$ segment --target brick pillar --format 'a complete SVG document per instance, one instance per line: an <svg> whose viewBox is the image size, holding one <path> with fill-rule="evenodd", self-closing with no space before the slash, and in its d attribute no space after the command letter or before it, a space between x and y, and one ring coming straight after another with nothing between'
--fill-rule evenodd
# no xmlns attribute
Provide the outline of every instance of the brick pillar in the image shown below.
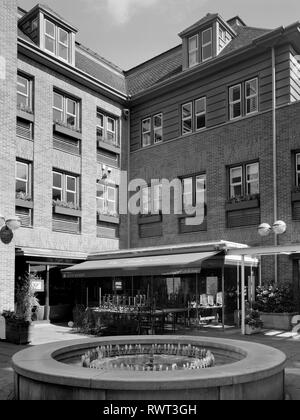
<svg viewBox="0 0 300 420"><path fill-rule="evenodd" d="M16 126L16 94L17 72L17 0L1 0L0 5L0 175L0 213L7 217L11 216L15 214L15 158ZM0 312L5 309L14 309L14 304L15 252L14 241L9 245L4 245L0 240Z"/></svg>

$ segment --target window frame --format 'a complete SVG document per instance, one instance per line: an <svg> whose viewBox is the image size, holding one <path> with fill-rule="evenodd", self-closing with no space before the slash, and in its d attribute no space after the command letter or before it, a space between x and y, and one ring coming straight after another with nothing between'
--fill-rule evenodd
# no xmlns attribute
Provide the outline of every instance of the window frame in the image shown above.
<svg viewBox="0 0 300 420"><path fill-rule="evenodd" d="M96 115L96 132L97 140L102 141L100 142L112 144L118 148L120 144L119 139L119 121L118 117L108 114L97 108ZM109 120L112 120L114 123L114 131L109 130ZM102 115L100 116L102 116L103 123L102 127L100 124L100 120L98 116ZM98 130L102 130L102 135L100 139L98 134ZM109 138L108 134L109 132L112 136L113 140Z"/></svg>
<svg viewBox="0 0 300 420"><path fill-rule="evenodd" d="M188 67L191 68L192 68L199 64L199 43L200 45L199 38L199 33L188 38ZM192 50L190 47L191 41L193 40L196 39L196 48ZM191 64L191 55L196 53L196 62L193 64Z"/></svg>
<svg viewBox="0 0 300 420"><path fill-rule="evenodd" d="M206 96L199 98L194 101L195 115L195 131L198 132L203 130L206 128L207 118L207 100ZM205 117L205 123L204 127L197 128L197 120L199 116L203 116L204 115ZM196 112L197 108L197 102L201 101L204 100L204 106L205 110L199 113Z"/></svg>
<svg viewBox="0 0 300 420"><path fill-rule="evenodd" d="M45 18L44 21L44 48L46 52L54 56L57 56L57 25L56 25L50 20ZM50 38L53 42L54 40L54 51L49 50L46 46L46 38ZM51 35L46 32L47 27L47 23L50 23L54 28L54 36Z"/></svg>
<svg viewBox="0 0 300 420"><path fill-rule="evenodd" d="M239 186L241 186L241 190L242 194L241 195L242 197L245 190L244 185L244 176L243 165L239 165L239 166L230 167L229 172L229 183L230 195L230 199L233 199L237 197L237 196L231 193L234 191L234 187ZM240 169L241 173L241 179L240 183L233 183L232 180L232 171L239 169Z"/></svg>
<svg viewBox="0 0 300 420"><path fill-rule="evenodd" d="M256 77L245 81L245 114L246 116L254 114L258 112L259 112L259 84L258 77ZM247 110L247 101L252 98L256 98L257 102L257 108L255 111L249 112ZM247 96L247 84L252 82L255 81L256 83L256 94L254 94Z"/></svg>
<svg viewBox="0 0 300 420"><path fill-rule="evenodd" d="M252 162L254 163L249 163L245 165L245 189L246 195L250 195L259 194L259 191L258 193L254 193L248 192L248 186L252 184L253 183L258 182L258 188L260 191L260 173L259 162ZM257 173L257 180L253 181L248 181L248 168L255 165L257 165L258 170Z"/></svg>
<svg viewBox="0 0 300 420"><path fill-rule="evenodd" d="M240 83L229 87L229 115L230 121L236 120L243 117L243 107L242 88L242 83ZM240 94L240 99L238 100L233 100L233 90L238 87L239 88ZM238 104L239 102L240 106L240 115L235 117L233 115L234 105ZM232 91L232 95L231 93Z"/></svg>
<svg viewBox="0 0 300 420"><path fill-rule="evenodd" d="M44 48L46 52L50 54L67 63L70 63L71 59L71 51L70 34L67 30L60 26L55 23L49 19L45 18L44 21L43 36L44 34ZM47 37L53 41L54 41L54 52L50 50L46 47L46 39ZM63 57L59 54L60 50L60 45L61 45L67 48L67 59ZM48 23L49 23L54 26L54 36L51 35L46 32L47 24ZM60 31L66 32L67 36L67 44L64 44L64 43L60 41Z"/></svg>
<svg viewBox="0 0 300 420"><path fill-rule="evenodd" d="M182 183L182 207L184 212L185 210L184 195L184 182L189 179L193 180L192 181L192 206L195 207L197 206L197 180L200 176L201 177L205 178L205 198L206 212L205 217L207 217L207 173L205 172L202 172L194 174L180 177L180 179Z"/></svg>
<svg viewBox="0 0 300 420"><path fill-rule="evenodd" d="M163 142L163 115L162 113L158 113L153 116L153 142L154 144L158 144ZM159 117L161 121L161 125L156 127L155 124L155 119L157 118ZM158 140L157 142L156 137L157 131L160 131L161 129L161 140Z"/></svg>
<svg viewBox="0 0 300 420"><path fill-rule="evenodd" d="M21 110L23 110L22 109L21 105L19 108L18 99L18 95L20 95L27 98L27 102L26 107L32 111L33 111L33 81L32 77L26 75L20 72L18 72L17 75L17 108ZM27 81L27 92L26 96L23 92L19 92L18 89L19 84L18 79L18 77L20 77Z"/></svg>
<svg viewBox="0 0 300 420"><path fill-rule="evenodd" d="M26 190L25 195L31 197L32 199L32 163L17 159L16 158L15 173L15 180L16 184L15 189L15 194L17 194L17 180L26 184ZM17 175L18 165L21 165L26 167L26 179L19 178Z"/></svg>
<svg viewBox="0 0 300 420"><path fill-rule="evenodd" d="M163 133L164 127L163 116L163 112L159 112L157 113L152 115L141 120L141 146L143 149L151 146L163 143ZM150 124L149 130L145 131L143 131L143 126L146 121L149 121L149 126ZM155 118L158 118L156 117L160 117L161 121L161 126L157 127L155 125ZM160 141L156 141L156 133L161 130L161 139ZM145 136L145 135L149 135L149 144L145 144L144 140Z"/></svg>
<svg viewBox="0 0 300 420"><path fill-rule="evenodd" d="M54 200L58 200L53 198L53 190L56 190L61 191L61 200L58 201L60 201L68 203L73 203L75 207L80 207L80 194L79 190L80 182L80 177L76 175L68 173L62 172L58 170L53 169L52 172L52 178L54 174L59 175L61 178L61 188L57 187L54 187L53 182L53 177L52 180L52 199ZM75 192L71 190L68 189L67 181L69 177L75 180ZM67 200L67 194L68 192L74 194L75 194L75 201L73 202Z"/></svg>
<svg viewBox="0 0 300 420"><path fill-rule="evenodd" d="M213 58L213 31L212 27L210 27L201 32L201 62L205 62ZM204 59L204 53L203 55L204 48L209 47L207 46L211 46L211 55L208 57ZM206 43L204 43L203 37L204 39L204 34L208 32L210 32L210 41Z"/></svg>
<svg viewBox="0 0 300 420"><path fill-rule="evenodd" d="M100 187L103 188L103 198L99 198L97 195L97 189L96 192L96 204L97 212L104 215L110 214L108 203L114 203L114 209L111 213L119 214L119 208L118 195L119 185L107 184L101 182L97 182L96 184L96 188ZM109 197L109 189L114 190L114 200L110 200ZM103 210L103 214L101 211L98 206L98 201L102 202L103 206L102 208Z"/></svg>
<svg viewBox="0 0 300 420"><path fill-rule="evenodd" d="M229 200L232 200L239 197L237 196L232 196L231 191L232 191L231 176L231 171L235 169L241 168L242 170L242 177L241 188L242 192L241 197L243 197L251 195L260 195L260 189L261 185L260 178L260 161L258 160L254 160L234 165L232 165L228 167L228 194ZM247 178L247 167L252 166L250 165L255 165L257 164L258 166L258 182L259 192L254 194L248 194L248 190L247 185L248 187Z"/></svg>
<svg viewBox="0 0 300 420"><path fill-rule="evenodd" d="M182 130L182 136L186 136L192 134L193 132L193 101L192 101L182 104L181 108L181 112ZM190 120L191 120L191 130L188 132L184 132L184 122ZM184 107L188 106L187 105L191 106L191 108L190 117L184 117Z"/></svg>
<svg viewBox="0 0 300 420"><path fill-rule="evenodd" d="M53 120L54 124L58 123L58 124L62 123L68 127L69 129L69 126L67 120L68 116L70 116L74 117L75 122L74 126L70 125L71 129L75 129L76 130L81 131L81 116L80 114L81 100L71 96L58 90L54 89L53 91L52 108L53 112L54 110L61 112L63 117L63 120L58 122L54 119L54 112L53 113ZM55 94L61 96L62 98L62 109L58 108L54 105L54 96ZM68 110L68 101L71 101L75 103L76 114L75 115L71 114Z"/></svg>

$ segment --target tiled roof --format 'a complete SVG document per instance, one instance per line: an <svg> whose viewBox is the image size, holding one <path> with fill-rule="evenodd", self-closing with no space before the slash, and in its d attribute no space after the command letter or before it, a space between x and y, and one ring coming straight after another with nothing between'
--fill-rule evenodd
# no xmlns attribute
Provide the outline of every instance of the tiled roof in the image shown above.
<svg viewBox="0 0 300 420"><path fill-rule="evenodd" d="M155 58L145 63L126 72L126 77L128 92L132 96L141 92L173 76L182 72L182 46L180 45L174 49L166 52ZM251 44L253 40L271 31L272 30L240 26L236 29L237 35L219 55L219 57L222 57L246 46Z"/></svg>
<svg viewBox="0 0 300 420"><path fill-rule="evenodd" d="M125 73L127 85L128 95L134 95L154 85L182 72L182 44L145 63L130 70Z"/></svg>

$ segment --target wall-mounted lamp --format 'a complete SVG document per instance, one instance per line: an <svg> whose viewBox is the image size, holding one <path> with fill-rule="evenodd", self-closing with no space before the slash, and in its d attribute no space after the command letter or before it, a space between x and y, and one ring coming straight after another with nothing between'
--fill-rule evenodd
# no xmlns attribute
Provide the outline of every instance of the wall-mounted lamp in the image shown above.
<svg viewBox="0 0 300 420"><path fill-rule="evenodd" d="M0 237L1 241L5 244L9 244L12 241L13 237L13 232L20 228L21 227L21 223L19 217L16 216L7 218L7 219L2 215L0 213Z"/></svg>
<svg viewBox="0 0 300 420"><path fill-rule="evenodd" d="M261 224L258 229L258 232L260 236L265 237L269 235L272 231L275 235L280 235L285 233L287 228L287 226L285 222L283 221L278 221L274 223L272 227L269 224L265 223Z"/></svg>

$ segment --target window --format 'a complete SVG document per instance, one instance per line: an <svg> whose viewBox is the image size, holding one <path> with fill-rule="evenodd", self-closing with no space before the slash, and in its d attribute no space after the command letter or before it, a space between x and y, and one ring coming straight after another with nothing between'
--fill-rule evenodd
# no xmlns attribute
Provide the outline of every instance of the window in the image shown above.
<svg viewBox="0 0 300 420"><path fill-rule="evenodd" d="M241 85L237 85L235 86L230 88L229 91L229 98L230 114L230 118L231 120L237 118L239 118L242 114L242 104L241 89Z"/></svg>
<svg viewBox="0 0 300 420"><path fill-rule="evenodd" d="M45 50L50 53L57 56L61 59L65 61L69 61L70 57L69 50L69 33L63 29L57 26L49 20L45 19Z"/></svg>
<svg viewBox="0 0 300 420"><path fill-rule="evenodd" d="M206 127L206 99L205 97L195 101L195 113L196 127L196 131L198 131Z"/></svg>
<svg viewBox="0 0 300 420"><path fill-rule="evenodd" d="M32 83L31 79L20 74L18 74L17 77L17 105L18 109L25 110L32 110Z"/></svg>
<svg viewBox="0 0 300 420"><path fill-rule="evenodd" d="M142 146L145 147L151 145L151 118L147 118L142 121Z"/></svg>
<svg viewBox="0 0 300 420"><path fill-rule="evenodd" d="M97 129L96 127L97 134L97 139L98 141L108 143L118 147L119 145L117 129L118 125L117 119L112 117L105 114L101 111L97 110Z"/></svg>
<svg viewBox="0 0 300 420"><path fill-rule="evenodd" d="M53 122L64 125L72 129L79 130L80 126L79 117L80 102L76 100L54 91L53 98Z"/></svg>
<svg viewBox="0 0 300 420"><path fill-rule="evenodd" d="M182 133L183 135L192 133L193 129L193 121L192 112L193 106L191 101L190 103L184 104L182 107Z"/></svg>
<svg viewBox="0 0 300 420"><path fill-rule="evenodd" d="M230 198L240 198L246 195L250 196L253 195L257 195L260 193L259 170L259 162L254 162L256 163L247 164L236 167L230 168Z"/></svg>
<svg viewBox="0 0 300 420"><path fill-rule="evenodd" d="M300 154L297 154L296 157L296 186L299 187L300 187Z"/></svg>
<svg viewBox="0 0 300 420"><path fill-rule="evenodd" d="M97 201L97 210L100 214L117 215L118 213L118 188L117 186L101 184L102 183L97 183L97 193L96 197Z"/></svg>
<svg viewBox="0 0 300 420"><path fill-rule="evenodd" d="M183 210L189 212L192 206L193 207L204 205L204 214L206 217L206 174L200 174L191 177L187 177L182 179L183 187Z"/></svg>
<svg viewBox="0 0 300 420"><path fill-rule="evenodd" d="M154 143L158 143L162 142L163 138L163 119L162 114L158 114L153 117L154 122L153 127L154 125Z"/></svg>
<svg viewBox="0 0 300 420"><path fill-rule="evenodd" d="M198 35L196 35L188 39L188 53L189 67L192 67L199 63L198 56Z"/></svg>
<svg viewBox="0 0 300 420"><path fill-rule="evenodd" d="M258 90L258 78L254 78L241 84L239 84L229 88L229 115L231 120L238 118L244 115L250 115L258 111L259 93Z"/></svg>
<svg viewBox="0 0 300 420"><path fill-rule="evenodd" d="M245 90L246 110L246 115L251 114L258 111L258 79L256 78L245 83Z"/></svg>
<svg viewBox="0 0 300 420"><path fill-rule="evenodd" d="M206 128L206 97L197 99L193 102L186 103L182 107L182 135L190 134L194 131L198 131ZM194 106L194 111L192 110Z"/></svg>
<svg viewBox="0 0 300 420"><path fill-rule="evenodd" d="M152 144L157 144L162 142L163 140L163 115L164 114L160 113L153 116L154 117L149 117L143 120L142 121L142 147L146 147L151 145Z"/></svg>
<svg viewBox="0 0 300 420"><path fill-rule="evenodd" d="M53 172L53 178L52 199L55 201L59 201L67 203L72 204L75 208L79 206L78 187L78 177L54 171Z"/></svg>
<svg viewBox="0 0 300 420"><path fill-rule="evenodd" d="M16 164L16 195L29 196L31 195L31 179L30 181L31 175L31 166L30 164L25 162L17 161Z"/></svg>
<svg viewBox="0 0 300 420"><path fill-rule="evenodd" d="M203 62L207 60L212 58L213 53L212 46L212 29L210 28L202 32L202 60Z"/></svg>

